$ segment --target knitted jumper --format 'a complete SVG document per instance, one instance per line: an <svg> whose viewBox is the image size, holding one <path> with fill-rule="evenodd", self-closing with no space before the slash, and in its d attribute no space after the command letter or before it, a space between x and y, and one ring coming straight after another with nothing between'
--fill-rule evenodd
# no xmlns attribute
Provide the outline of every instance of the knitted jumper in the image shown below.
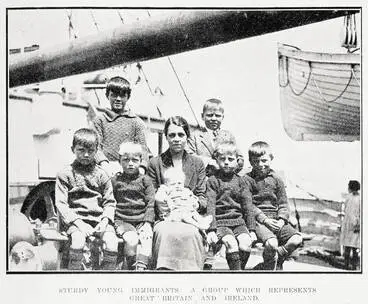
<svg viewBox="0 0 368 304"><path fill-rule="evenodd" d="M107 217L113 223L116 203L113 195L113 191L111 182L104 170L94 163L90 165L86 166L75 161L57 174L55 190L55 205L63 221L68 225L79 219L98 224L103 217Z"/></svg>
<svg viewBox="0 0 368 304"><path fill-rule="evenodd" d="M287 222L289 218L290 211L284 184L281 178L275 174L276 173L272 170L265 176L259 176L253 171L247 174L254 179L257 187L258 193L253 195L253 203L263 212L257 216L257 220L262 224L267 218L278 219L283 219Z"/></svg>
<svg viewBox="0 0 368 304"><path fill-rule="evenodd" d="M232 174L226 175L221 172L217 172L216 174L210 177L207 182L207 193L206 193L208 201L207 212L212 215L215 220L213 221L209 230L215 230L217 226L226 226L226 227L246 224L247 228L254 231L256 223L255 216L260 212L252 203L252 198L249 183L236 174Z"/></svg>
<svg viewBox="0 0 368 304"><path fill-rule="evenodd" d="M137 174L135 175L128 175L123 173L119 173L114 176L112 180L114 195L117 202L115 217L115 221L118 225L118 221L123 222L133 223L148 222L153 223L155 219L154 210L154 201L155 191L152 182L149 177Z"/></svg>
<svg viewBox="0 0 368 304"><path fill-rule="evenodd" d="M122 114L118 114L110 110L106 109L104 114L102 116L98 116L93 120L94 127L98 134L100 142L100 148L96 156L97 164L104 160L115 161L119 161L120 157L118 153L120 145L124 142L133 142L142 145L143 151L143 166L147 167L148 155L148 150L145 135L145 130L146 128L144 122L138 117L131 112L127 111Z"/></svg>

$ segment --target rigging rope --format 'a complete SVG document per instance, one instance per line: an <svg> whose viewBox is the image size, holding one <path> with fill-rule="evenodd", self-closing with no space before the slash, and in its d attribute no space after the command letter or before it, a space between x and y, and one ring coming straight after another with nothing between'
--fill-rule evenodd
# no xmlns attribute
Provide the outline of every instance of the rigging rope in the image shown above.
<svg viewBox="0 0 368 304"><path fill-rule="evenodd" d="M117 10L117 12L122 23L123 24L124 24L124 20L119 10Z"/></svg>
<svg viewBox="0 0 368 304"><path fill-rule="evenodd" d="M94 23L95 27L96 27L97 31L99 31L99 27L97 22L92 11L93 10L90 10L90 14Z"/></svg>
<svg viewBox="0 0 368 304"><path fill-rule="evenodd" d="M75 31L72 21L72 15L73 11L71 9L70 12L66 11L69 22L69 39L71 39L72 33L73 32L74 39L77 39L76 31Z"/></svg>
<svg viewBox="0 0 368 304"><path fill-rule="evenodd" d="M178 82L186 99L188 103L192 113L195 119L198 126L200 126L199 122L193 109L190 101L186 94L186 93L183 87L178 75L172 62L170 58L171 57L167 57L170 64Z"/></svg>
<svg viewBox="0 0 368 304"><path fill-rule="evenodd" d="M352 71L354 78L359 86L360 86L360 83L357 78L355 74L354 68L352 65Z"/></svg>

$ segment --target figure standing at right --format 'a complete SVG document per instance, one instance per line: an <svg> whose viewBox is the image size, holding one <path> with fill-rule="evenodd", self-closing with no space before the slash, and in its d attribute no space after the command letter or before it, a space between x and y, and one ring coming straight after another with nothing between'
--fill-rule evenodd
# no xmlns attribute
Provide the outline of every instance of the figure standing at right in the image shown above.
<svg viewBox="0 0 368 304"><path fill-rule="evenodd" d="M345 203L345 216L343 220L341 232L341 244L344 248L344 263L345 269L349 269L349 265L351 262L352 270L356 270L358 263L358 253L357 251L360 247L360 183L355 180L351 180L348 185L348 189L349 193L348 197ZM352 258L349 257L352 250Z"/></svg>

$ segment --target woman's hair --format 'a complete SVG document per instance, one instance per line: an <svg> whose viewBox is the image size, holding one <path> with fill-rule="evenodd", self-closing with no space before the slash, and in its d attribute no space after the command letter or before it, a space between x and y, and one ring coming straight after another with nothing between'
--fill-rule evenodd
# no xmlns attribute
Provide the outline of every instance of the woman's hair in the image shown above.
<svg viewBox="0 0 368 304"><path fill-rule="evenodd" d="M360 189L360 183L356 180L350 180L348 184L348 187L350 191L355 192L359 191Z"/></svg>
<svg viewBox="0 0 368 304"><path fill-rule="evenodd" d="M141 157L142 157L143 151L142 147L140 144L131 142L125 142L120 145L118 153L121 155L128 154L126 153L137 155Z"/></svg>
<svg viewBox="0 0 368 304"><path fill-rule="evenodd" d="M249 160L254 157L260 157L266 154L268 154L269 155L271 160L274 158L270 145L268 143L261 141L259 141L254 143L249 147L248 154Z"/></svg>
<svg viewBox="0 0 368 304"><path fill-rule="evenodd" d="M189 138L190 136L189 124L188 123L183 117L179 116L172 116L174 117L170 117L165 123L164 128L164 135L167 136L169 126L172 124L176 125L177 126L182 127L187 137Z"/></svg>
<svg viewBox="0 0 368 304"><path fill-rule="evenodd" d="M228 154L232 154L238 157L238 150L236 146L233 142L224 142L217 145L213 153L213 157L216 159L221 155Z"/></svg>
<svg viewBox="0 0 368 304"><path fill-rule="evenodd" d="M114 77L113 77L107 82L106 89L106 97L108 97L110 92L110 91L118 95L122 96L127 95L128 99L130 98L131 94L131 89L129 81L128 82L125 78L118 76Z"/></svg>
<svg viewBox="0 0 368 304"><path fill-rule="evenodd" d="M73 138L72 147L73 149L76 145L80 145L89 148L97 148L99 143L98 137L97 133L93 130L88 128L81 128L75 132Z"/></svg>

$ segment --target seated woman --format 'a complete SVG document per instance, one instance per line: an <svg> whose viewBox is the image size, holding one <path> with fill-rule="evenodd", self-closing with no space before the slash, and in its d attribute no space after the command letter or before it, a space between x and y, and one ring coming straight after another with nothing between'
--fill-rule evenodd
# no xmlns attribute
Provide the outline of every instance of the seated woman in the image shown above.
<svg viewBox="0 0 368 304"><path fill-rule="evenodd" d="M155 269L186 270L203 270L204 256L203 238L198 229L192 225L182 222L162 221L161 213L168 212L168 206L161 202L156 208L159 221L154 227L153 244L153 260ZM203 162L197 157L188 154L185 150L187 139L190 135L189 126L186 120L179 116L175 116L168 119L165 124L164 129L164 133L168 142L169 149L160 155L151 159L148 168L147 173L151 178L156 191L165 182L164 175L165 171L172 167L177 168L183 171L185 175L185 187L190 189L198 199L198 211L201 212L206 209L207 203L205 196L205 192L206 188L205 183L205 168Z"/></svg>

